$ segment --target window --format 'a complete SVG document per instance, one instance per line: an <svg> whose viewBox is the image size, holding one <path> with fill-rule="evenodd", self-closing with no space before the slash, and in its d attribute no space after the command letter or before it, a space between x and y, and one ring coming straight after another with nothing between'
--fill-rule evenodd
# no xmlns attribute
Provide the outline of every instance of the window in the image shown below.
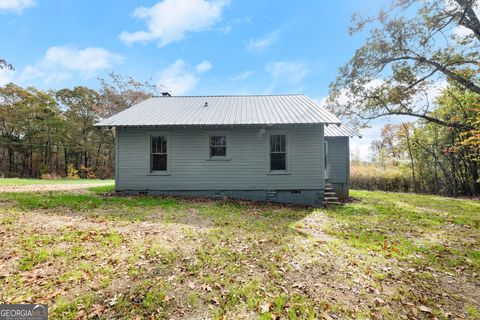
<svg viewBox="0 0 480 320"><path fill-rule="evenodd" d="M210 158L222 157L225 158L227 157L227 136L223 135L211 135L209 141L209 154Z"/></svg>
<svg viewBox="0 0 480 320"><path fill-rule="evenodd" d="M151 156L150 160L151 164L151 172L167 172L167 137L163 136L151 136Z"/></svg>
<svg viewBox="0 0 480 320"><path fill-rule="evenodd" d="M270 135L270 171L286 171L286 135Z"/></svg>

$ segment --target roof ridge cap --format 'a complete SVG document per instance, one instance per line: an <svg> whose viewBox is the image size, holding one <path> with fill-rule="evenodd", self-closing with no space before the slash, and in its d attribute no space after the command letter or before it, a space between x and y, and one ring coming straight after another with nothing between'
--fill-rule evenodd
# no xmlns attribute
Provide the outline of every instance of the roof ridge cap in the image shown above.
<svg viewBox="0 0 480 320"><path fill-rule="evenodd" d="M156 96L150 98L192 98L213 97L269 97L296 96L307 96L303 93L292 93L288 94L255 94L235 95L185 95L173 96L175 95L169 96Z"/></svg>

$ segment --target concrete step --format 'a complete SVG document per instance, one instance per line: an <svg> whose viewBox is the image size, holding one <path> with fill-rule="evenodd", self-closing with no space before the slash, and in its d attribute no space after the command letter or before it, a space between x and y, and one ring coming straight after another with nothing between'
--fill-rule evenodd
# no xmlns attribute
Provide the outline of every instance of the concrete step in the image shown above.
<svg viewBox="0 0 480 320"><path fill-rule="evenodd" d="M327 196L323 198L325 199L323 200L330 201L339 201L338 197L334 196Z"/></svg>
<svg viewBox="0 0 480 320"><path fill-rule="evenodd" d="M332 205L341 205L342 203L340 202L338 197L332 184L330 183L325 183L324 192L324 202L325 206Z"/></svg>
<svg viewBox="0 0 480 320"><path fill-rule="evenodd" d="M342 205L342 203L338 201L329 201L324 203L326 204L324 205Z"/></svg>

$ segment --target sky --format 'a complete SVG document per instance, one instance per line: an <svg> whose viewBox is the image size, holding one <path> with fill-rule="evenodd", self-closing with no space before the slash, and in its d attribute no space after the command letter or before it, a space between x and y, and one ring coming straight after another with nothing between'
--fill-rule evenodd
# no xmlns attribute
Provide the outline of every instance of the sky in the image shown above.
<svg viewBox="0 0 480 320"><path fill-rule="evenodd" d="M14 71L0 71L0 85L10 82L23 86L34 86L46 90L84 85L93 88L99 88L98 77L106 77L111 71L130 76L138 80L147 80L165 88L175 95L271 94L302 93L321 103L328 94L328 87L338 74L338 70L364 42L366 34L348 35L348 28L352 14L358 12L366 15L379 11L389 0L338 0L334 1L308 0L293 1L275 0L155 0L150 1L70 0L0 0L0 56L14 66ZM362 131L363 139L353 138L351 144L352 153L364 160L370 159L369 146L372 140L378 139L382 125L396 119L381 119L372 123L372 127Z"/></svg>

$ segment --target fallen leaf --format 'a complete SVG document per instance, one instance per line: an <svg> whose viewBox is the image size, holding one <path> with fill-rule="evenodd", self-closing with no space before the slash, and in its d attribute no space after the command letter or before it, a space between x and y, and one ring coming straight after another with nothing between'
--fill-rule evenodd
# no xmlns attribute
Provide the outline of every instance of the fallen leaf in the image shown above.
<svg viewBox="0 0 480 320"><path fill-rule="evenodd" d="M212 290L211 286L207 284L203 284L201 287L201 289L207 292L211 292Z"/></svg>
<svg viewBox="0 0 480 320"><path fill-rule="evenodd" d="M301 289L305 286L301 283L296 283L294 284L293 284L292 288L296 288Z"/></svg>
<svg viewBox="0 0 480 320"><path fill-rule="evenodd" d="M260 307L260 311L261 313L265 313L270 311L271 305L270 303L263 303L265 304L261 304Z"/></svg>
<svg viewBox="0 0 480 320"><path fill-rule="evenodd" d="M418 308L420 311L431 314L432 313L431 309L423 305L420 305Z"/></svg>

